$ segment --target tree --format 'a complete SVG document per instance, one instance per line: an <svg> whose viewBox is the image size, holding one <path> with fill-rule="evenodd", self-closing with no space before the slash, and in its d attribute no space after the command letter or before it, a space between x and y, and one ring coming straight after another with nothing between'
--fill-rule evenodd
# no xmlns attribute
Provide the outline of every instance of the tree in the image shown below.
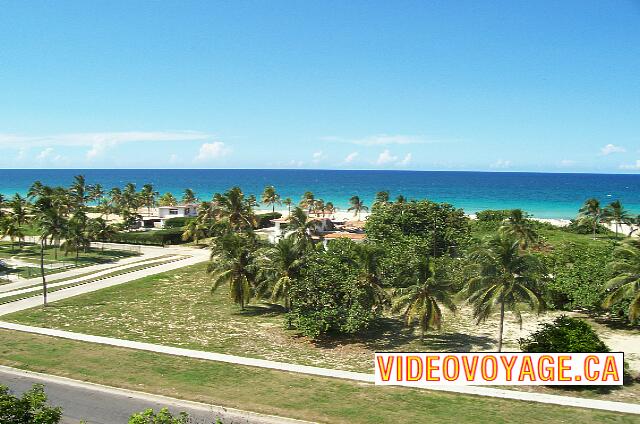
<svg viewBox="0 0 640 424"><path fill-rule="evenodd" d="M150 209L157 205L156 199L159 194L154 188L152 184L146 183L148 184L144 184L140 192L140 199L143 206L147 208L147 214L151 216Z"/></svg>
<svg viewBox="0 0 640 424"><path fill-rule="evenodd" d="M398 195L396 198L396 203L401 204L406 203L406 199L405 196L401 195Z"/></svg>
<svg viewBox="0 0 640 424"><path fill-rule="evenodd" d="M47 404L47 398L43 385L36 384L30 389L22 394L20 398L11 394L7 386L0 385L0 423L15 424L58 424L62 418L62 409L59 407L52 407Z"/></svg>
<svg viewBox="0 0 640 424"><path fill-rule="evenodd" d="M212 293L222 285L228 285L230 298L244 310L245 306L253 296L256 279L255 254L256 246L255 236L251 233L235 233L231 232L216 238L213 243L211 259L207 269L213 280Z"/></svg>
<svg viewBox="0 0 640 424"><path fill-rule="evenodd" d="M640 241L636 240L629 240L614 250L614 260L608 264L608 269L613 277L605 284L606 295L603 304L604 308L609 308L613 305L626 299L630 300L628 317L632 322L640 318Z"/></svg>
<svg viewBox="0 0 640 424"><path fill-rule="evenodd" d="M14 217L16 222L18 226L22 226L26 222L28 214L27 207L27 200L20 195L21 194L16 193L9 202L9 207L11 208L11 212Z"/></svg>
<svg viewBox="0 0 640 424"><path fill-rule="evenodd" d="M390 195L389 191L380 191L376 193L376 194L374 202L374 206L379 205L384 205L388 203L390 199Z"/></svg>
<svg viewBox="0 0 640 424"><path fill-rule="evenodd" d="M526 214L520 209L512 209L509 216L503 223L500 230L509 233L519 240L520 246L522 249L526 249L531 244L536 243L538 236Z"/></svg>
<svg viewBox="0 0 640 424"><path fill-rule="evenodd" d="M593 237L595 240L596 232L597 228L602 218L602 211L599 200L592 198L585 201L584 205L580 208L578 216L578 221L587 221L591 224L593 233Z"/></svg>
<svg viewBox="0 0 640 424"><path fill-rule="evenodd" d="M186 190L185 188L182 198L182 203L185 204L193 204L197 202L197 198L196 195L192 189L188 188Z"/></svg>
<svg viewBox="0 0 640 424"><path fill-rule="evenodd" d="M369 297L371 304L377 309L381 309L389 303L389 298L382 284L382 271L381 262L384 255L384 250L377 246L372 244L361 244L356 246L357 258L357 262L360 271L359 276L360 283Z"/></svg>
<svg viewBox="0 0 640 424"><path fill-rule="evenodd" d="M620 201L616 200L607 205L603 211L602 216L602 221L609 223L613 223L615 226L616 240L618 237L618 228L622 229L622 224L631 224L631 218L630 214L626 211Z"/></svg>
<svg viewBox="0 0 640 424"><path fill-rule="evenodd" d="M366 212L370 209L366 206L365 206L363 201L361 201L359 197L354 195L350 199L350 205L351 205L348 209L348 211L352 211L354 212L354 216L358 215L358 220L360 220L360 216L362 211Z"/></svg>
<svg viewBox="0 0 640 424"><path fill-rule="evenodd" d="M99 203L102 201L105 194L103 186L100 184L96 184L89 187L89 199L90 201Z"/></svg>
<svg viewBox="0 0 640 424"><path fill-rule="evenodd" d="M300 247L304 249L312 245L312 241L309 232L310 229L313 224L308 219L307 215L300 207L296 207L289 215L288 229L293 231L292 236L293 238Z"/></svg>
<svg viewBox="0 0 640 424"><path fill-rule="evenodd" d="M325 211L325 203L323 199L316 199L314 202L314 212L316 216L322 214L323 218L324 217Z"/></svg>
<svg viewBox="0 0 640 424"><path fill-rule="evenodd" d="M246 199L240 187L234 187L223 194L216 194L213 201L216 215L221 219L226 220L231 228L235 231L250 231L258 224L253 209L253 201L249 195Z"/></svg>
<svg viewBox="0 0 640 424"><path fill-rule="evenodd" d="M25 236L24 232L19 224L16 215L11 216L2 218L2 236L7 237L11 240L12 247L11 245L12 252L14 249L14 245L15 240L18 240L19 246L22 250L22 244L24 240Z"/></svg>
<svg viewBox="0 0 640 424"><path fill-rule="evenodd" d="M137 210L140 205L140 198L139 193L137 193L135 184L131 183L127 183L122 193L122 208L129 212L133 211L137 211Z"/></svg>
<svg viewBox="0 0 640 424"><path fill-rule="evenodd" d="M519 339L520 348L523 352L532 353L580 353L603 352L610 352L610 350L586 321L561 315L550 323L544 323L540 325L540 329L530 335L526 338Z"/></svg>
<svg viewBox="0 0 640 424"><path fill-rule="evenodd" d="M205 227L198 219L189 219L184 227L184 231L181 237L183 241L193 240L196 245L199 240L207 236L205 229Z"/></svg>
<svg viewBox="0 0 640 424"><path fill-rule="evenodd" d="M113 237L117 234L115 227L102 218L96 218L90 220L88 227L89 233L90 238L103 242L102 249L104 251L104 243Z"/></svg>
<svg viewBox="0 0 640 424"><path fill-rule="evenodd" d="M175 206L177 205L177 201L173 194L169 192L167 192L162 195L157 203L161 206Z"/></svg>
<svg viewBox="0 0 640 424"><path fill-rule="evenodd" d="M46 207L46 199L40 199L41 201L36 217L36 227L38 228L40 240L40 263L43 292L43 302L44 306L47 306L47 284L45 275L44 260L44 252L46 247L47 239L53 240L60 237L66 227L66 221L55 209ZM56 259L57 257L57 249L56 251Z"/></svg>
<svg viewBox="0 0 640 424"><path fill-rule="evenodd" d="M305 209L307 209L307 214L310 215L312 211L312 209L314 205L315 197L313 193L309 191L305 192L299 204L300 208Z"/></svg>
<svg viewBox="0 0 640 424"><path fill-rule="evenodd" d="M292 199L288 197L281 202L288 207L288 213L290 216L291 212L291 206L293 203Z"/></svg>
<svg viewBox="0 0 640 424"><path fill-rule="evenodd" d="M436 268L435 260L428 257L418 262L410 274L410 285L404 288L400 288L395 291L396 298L393 305L394 312L401 312L407 325L411 325L414 320L418 321L421 332L421 339L423 339L425 332L432 328L441 328L442 320L442 310L440 304L455 313L456 307L453 299L455 284Z"/></svg>
<svg viewBox="0 0 640 424"><path fill-rule="evenodd" d="M331 333L354 334L367 328L379 314L379 310L375 309L368 294L360 281L360 270L358 264L356 243L347 239L338 239L331 242L326 250L315 250L309 252L300 277L290 289L291 309L289 315L291 322L302 334L315 338Z"/></svg>
<svg viewBox="0 0 640 424"><path fill-rule="evenodd" d="M185 412L181 412L175 417L169 412L168 408L163 408L156 414L154 410L149 408L139 413L133 415L128 419L128 424L187 424L191 422L189 415Z"/></svg>
<svg viewBox="0 0 640 424"><path fill-rule="evenodd" d="M68 222L65 228L64 235L65 239L63 245L65 252L74 251L75 253L75 265L77 268L79 256L80 250L87 250L90 245L90 240L86 230L87 224L87 217L81 212L76 212Z"/></svg>
<svg viewBox="0 0 640 424"><path fill-rule="evenodd" d="M272 207L272 212L275 212L275 204L281 204L280 196L275 190L274 186L266 186L262 194L262 198L261 199L264 204Z"/></svg>
<svg viewBox="0 0 640 424"><path fill-rule="evenodd" d="M282 301L284 307L288 312L290 308L290 298L289 293L292 286L299 277L304 259L304 251L295 241L293 237L289 236L281 239L274 245L263 251L259 261L261 278L265 281L269 288L272 301Z"/></svg>
<svg viewBox="0 0 640 424"><path fill-rule="evenodd" d="M539 288L540 282L544 275L543 266L537 257L527 253L523 253L519 247L519 241L510 234L501 233L473 250L470 255L471 263L468 270L469 278L463 290L463 294L472 305L474 316L478 322L484 321L493 313L495 308L499 307L500 319L498 341L498 352L502 347L505 310L511 311L520 325L522 324L521 308L526 305L538 313L542 310L543 306Z"/></svg>
<svg viewBox="0 0 640 424"><path fill-rule="evenodd" d="M324 209L327 214L331 216L332 215L336 212L336 209L333 203L331 202L327 202L324 208Z"/></svg>

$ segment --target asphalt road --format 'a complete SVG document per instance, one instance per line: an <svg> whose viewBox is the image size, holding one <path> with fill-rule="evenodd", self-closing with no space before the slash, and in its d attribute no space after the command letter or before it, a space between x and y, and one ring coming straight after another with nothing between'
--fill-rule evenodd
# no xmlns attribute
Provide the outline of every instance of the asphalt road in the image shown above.
<svg viewBox="0 0 640 424"><path fill-rule="evenodd" d="M8 386L16 394L21 394L30 388L36 383L44 384L49 404L62 407L64 416L62 423L67 424L77 424L82 420L89 424L126 424L132 414L152 407L156 411L163 407L168 407L171 412L176 413L184 411L189 414L193 424L216 423L216 418L225 424L230 423L238 424L243 423L269 424L301 422L282 418L211 406L137 392L133 392L40 374L29 374L0 366L0 384Z"/></svg>

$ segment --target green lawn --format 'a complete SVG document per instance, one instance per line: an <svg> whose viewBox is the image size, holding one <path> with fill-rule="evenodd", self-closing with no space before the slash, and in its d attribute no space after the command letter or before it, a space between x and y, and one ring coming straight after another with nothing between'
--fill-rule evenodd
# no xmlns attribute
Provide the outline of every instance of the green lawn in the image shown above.
<svg viewBox="0 0 640 424"><path fill-rule="evenodd" d="M627 423L638 422L638 416L524 402L444 393L396 387L378 387L367 384L191 359L9 331L0 330L0 363L4 365L78 379L103 384L258 412L327 423L415 423L419 422L442 423L499 423L578 422L582 424L599 423Z"/></svg>
<svg viewBox="0 0 640 424"><path fill-rule="evenodd" d="M52 247L48 247L45 251L44 259L46 264L60 264L64 267L44 270L46 274L52 274L63 271L70 268L88 266L98 264L114 262L125 257L138 256L137 252L122 250L109 250L91 249L86 252L81 252L76 260L75 252L69 252L67 255L63 250ZM36 277L40 275L40 249L39 245L29 244L24 243L21 249L18 243L11 244L10 242L0 241L0 260L13 258L24 263L17 266L11 266L9 263L9 269L8 273L21 275L21 277L28 278Z"/></svg>

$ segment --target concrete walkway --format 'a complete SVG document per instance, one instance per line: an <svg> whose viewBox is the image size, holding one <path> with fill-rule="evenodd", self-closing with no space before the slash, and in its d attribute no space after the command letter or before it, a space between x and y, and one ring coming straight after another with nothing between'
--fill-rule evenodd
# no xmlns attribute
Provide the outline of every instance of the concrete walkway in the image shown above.
<svg viewBox="0 0 640 424"><path fill-rule="evenodd" d="M60 330L27 326L19 324L0 322L0 328L79 341L88 342L178 356L228 363L238 365L249 366L325 377L345 379L365 383L373 383L375 377L371 374L361 373L294 364L209 352L146 343L99 336L76 333ZM593 409L633 414L640 414L640 404L633 404L573 397L524 392L473 386L432 386L427 389L432 390L463 394L507 399Z"/></svg>

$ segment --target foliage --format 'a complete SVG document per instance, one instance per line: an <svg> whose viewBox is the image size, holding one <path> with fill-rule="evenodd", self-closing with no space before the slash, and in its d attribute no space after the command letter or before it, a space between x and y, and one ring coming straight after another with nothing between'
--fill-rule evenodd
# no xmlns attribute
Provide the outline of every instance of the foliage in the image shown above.
<svg viewBox="0 0 640 424"><path fill-rule="evenodd" d="M189 222L194 220L197 218L191 217L173 217L175 218L171 218L164 221L164 228L167 229L179 228L181 229L185 227Z"/></svg>
<svg viewBox="0 0 640 424"><path fill-rule="evenodd" d="M467 242L470 234L469 221L461 209L457 209L446 203L437 203L426 200L403 203L391 203L378 205L367 220L366 229L368 239L381 244L387 249L394 244L402 244L408 239L412 239L428 249L422 253L437 257L447 253L453 254Z"/></svg>
<svg viewBox="0 0 640 424"><path fill-rule="evenodd" d="M640 317L640 241L636 240L630 240L615 249L613 262L609 262L608 269L613 277L607 282L605 287L607 294L603 303L603 307L610 307L615 304L628 300L628 316L630 321L637 321Z"/></svg>
<svg viewBox="0 0 640 424"><path fill-rule="evenodd" d="M35 385L20 397L12 395L6 386L0 385L0 423L15 424L55 424L59 423L62 417L62 409L59 407L51 407L46 404L47 398L43 385Z"/></svg>
<svg viewBox="0 0 640 424"><path fill-rule="evenodd" d="M174 416L169 412L168 408L163 408L156 414L154 410L149 408L142 412L132 415L129 419L128 424L187 424L189 421L189 417L187 413L181 412L178 416Z"/></svg>
<svg viewBox="0 0 640 424"><path fill-rule="evenodd" d="M315 338L328 334L353 334L367 328L376 317L377 313L365 287L360 282L360 271L358 265L357 245L349 239L339 239L330 243L326 252L318 251L311 254L298 283L290 288L291 309L290 318L292 323L302 334Z"/></svg>
<svg viewBox="0 0 640 424"><path fill-rule="evenodd" d="M282 218L282 214L278 212L270 212L272 213L256 214L257 226L257 228L265 228L270 227L273 225L270 221L274 219Z"/></svg>
<svg viewBox="0 0 640 424"><path fill-rule="evenodd" d="M556 308L567 309L581 308L592 310L600 308L602 300L602 290L608 278L608 273L605 265L611 260L614 247L613 243L600 243L596 245L583 245L575 243L560 244L556 249L544 255L539 256L546 266L551 277L546 287L545 298L549 305Z"/></svg>
<svg viewBox="0 0 640 424"><path fill-rule="evenodd" d="M610 350L587 322L579 319L569 317L562 315L550 323L545 323L540 325L540 329L530 335L526 338L519 339L520 348L523 352L536 353L574 353L609 352Z"/></svg>
<svg viewBox="0 0 640 424"><path fill-rule="evenodd" d="M586 235L587 234L593 234L593 224L589 218L582 218L584 219L571 220L570 224L561 228L561 230L570 233ZM612 233L608 228L601 224L597 224L595 227L595 234L610 234Z"/></svg>
<svg viewBox="0 0 640 424"><path fill-rule="evenodd" d="M111 242L150 245L170 245L183 243L182 238L183 230L179 228L172 228L174 229L152 230L148 231L126 232L118 232L107 240Z"/></svg>
<svg viewBox="0 0 640 424"><path fill-rule="evenodd" d="M509 218L511 214L511 210L506 209L504 210L486 210L480 211L475 214L477 221L482 222L501 222Z"/></svg>

